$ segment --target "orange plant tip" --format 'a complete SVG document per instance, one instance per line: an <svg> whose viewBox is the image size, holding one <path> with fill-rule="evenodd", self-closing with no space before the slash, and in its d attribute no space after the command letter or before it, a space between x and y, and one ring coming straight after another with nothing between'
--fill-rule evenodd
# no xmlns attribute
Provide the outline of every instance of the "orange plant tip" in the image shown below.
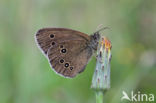
<svg viewBox="0 0 156 103"><path fill-rule="evenodd" d="M101 44L104 45L105 48L107 49L111 49L112 47L110 40L109 41L106 37L102 37L102 39Z"/></svg>

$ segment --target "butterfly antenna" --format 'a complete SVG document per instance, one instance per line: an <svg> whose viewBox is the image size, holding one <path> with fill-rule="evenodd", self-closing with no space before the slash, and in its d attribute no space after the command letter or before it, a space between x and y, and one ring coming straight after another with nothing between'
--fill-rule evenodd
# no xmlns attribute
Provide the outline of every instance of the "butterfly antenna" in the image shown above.
<svg viewBox="0 0 156 103"><path fill-rule="evenodd" d="M93 33L97 33L102 31L106 29L111 29L108 27L103 27L101 28L95 32Z"/></svg>

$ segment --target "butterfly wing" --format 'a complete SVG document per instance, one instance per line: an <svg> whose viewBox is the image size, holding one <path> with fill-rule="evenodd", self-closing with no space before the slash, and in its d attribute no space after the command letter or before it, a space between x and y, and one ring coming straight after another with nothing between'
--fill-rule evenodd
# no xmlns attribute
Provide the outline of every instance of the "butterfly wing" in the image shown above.
<svg viewBox="0 0 156 103"><path fill-rule="evenodd" d="M89 41L90 39L90 37L88 35L81 32L69 29L63 28L42 28L44 29L40 29L36 34L36 37L35 38L38 45L46 56L47 54L47 52L50 47L54 45L56 44L54 43L58 43L65 40L74 40L76 39Z"/></svg>
<svg viewBox="0 0 156 103"><path fill-rule="evenodd" d="M75 74L77 74L85 69L85 67L89 60L92 55L92 49L89 47L87 45L84 40L69 40L71 41L66 41L62 42L55 47L51 47L48 51L48 55L49 61L52 67L57 73L62 75L66 77L73 77L77 75Z"/></svg>
<svg viewBox="0 0 156 103"><path fill-rule="evenodd" d="M62 75L66 77L73 77L77 74L84 70L87 63L92 55L92 50L88 45L88 44L90 41L90 36L89 36L86 34L76 31L70 29L60 28L46 28L38 31L36 35L36 39L39 46L44 53L45 54L48 56L49 62L52 67L57 73Z"/></svg>

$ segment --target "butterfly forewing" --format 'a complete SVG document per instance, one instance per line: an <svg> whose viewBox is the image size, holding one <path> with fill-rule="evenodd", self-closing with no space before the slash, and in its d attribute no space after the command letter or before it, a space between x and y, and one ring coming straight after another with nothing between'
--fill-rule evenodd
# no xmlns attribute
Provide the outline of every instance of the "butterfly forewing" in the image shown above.
<svg viewBox="0 0 156 103"><path fill-rule="evenodd" d="M83 40L90 41L90 37L86 34L82 33L78 31L73 30L64 28L44 28L42 29L41 29L37 32L36 37L36 39L37 43L43 52L47 55L47 53L48 49L56 43L59 43L65 40Z"/></svg>

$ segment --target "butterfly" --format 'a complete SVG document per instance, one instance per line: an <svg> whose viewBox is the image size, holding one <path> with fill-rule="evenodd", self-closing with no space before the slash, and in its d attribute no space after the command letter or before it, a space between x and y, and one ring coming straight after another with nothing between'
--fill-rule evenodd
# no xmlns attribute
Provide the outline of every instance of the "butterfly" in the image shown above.
<svg viewBox="0 0 156 103"><path fill-rule="evenodd" d="M43 53L47 58L50 64L52 69L57 73L65 77L73 78L74 77L78 74L84 71L85 68L88 62L93 54L97 49L99 40L100 40L100 36L99 31L100 31L106 28L103 28L101 29L91 35L90 36L86 34L75 30L64 28L45 28L38 30L35 36L35 39L38 46Z"/></svg>

